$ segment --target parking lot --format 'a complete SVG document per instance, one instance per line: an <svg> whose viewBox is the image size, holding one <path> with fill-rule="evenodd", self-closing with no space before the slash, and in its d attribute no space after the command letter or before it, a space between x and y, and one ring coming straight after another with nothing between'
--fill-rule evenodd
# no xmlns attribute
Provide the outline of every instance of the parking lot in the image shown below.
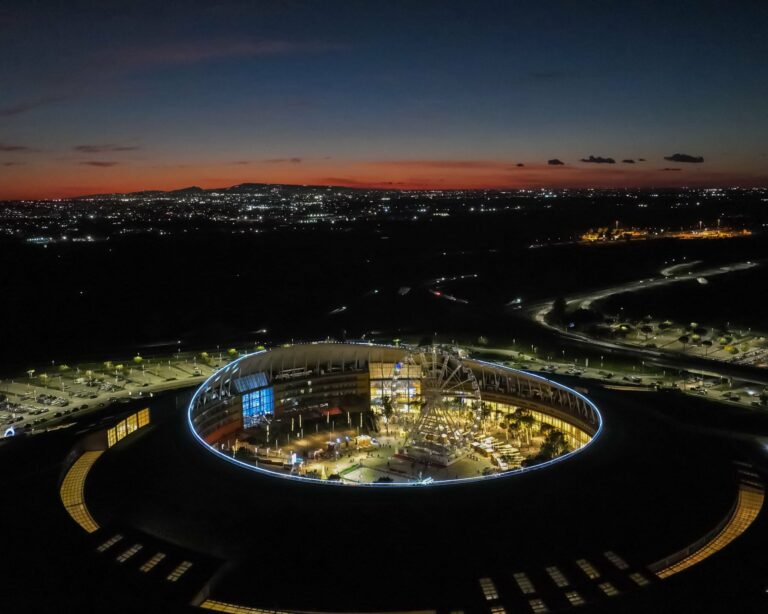
<svg viewBox="0 0 768 614"><path fill-rule="evenodd" d="M70 367L65 365L56 368L53 364L48 373L29 370L25 376L0 380L0 435L8 436L23 433L41 432L62 422L73 413L103 408L122 399L129 399L151 394L156 391L195 385L215 371L221 363L217 360L201 361L193 354L179 354L169 357L159 357L145 361L132 361L131 365L116 364L109 361L100 364L90 363Z"/></svg>

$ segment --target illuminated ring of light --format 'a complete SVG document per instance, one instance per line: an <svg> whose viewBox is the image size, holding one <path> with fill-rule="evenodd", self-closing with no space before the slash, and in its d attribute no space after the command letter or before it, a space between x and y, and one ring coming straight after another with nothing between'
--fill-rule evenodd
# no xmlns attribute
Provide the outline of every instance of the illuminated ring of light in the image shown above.
<svg viewBox="0 0 768 614"><path fill-rule="evenodd" d="M206 388L211 380L219 374L220 369L209 376L196 390L189 403L187 410L187 420L189 429L196 439L206 450L235 465L276 479L291 480L306 484L311 483L327 486L377 488L409 488L431 486L450 486L463 483L502 479L545 468L573 457L590 447L602 433L603 427L602 415L596 405L584 395L571 388L542 376L495 363L474 359L474 362L519 375L540 380L570 393L587 403L594 412L597 419L598 427L591 439L581 447L539 464L500 473L463 478L459 478L428 482L396 483L376 482L348 484L341 481L319 479L275 472L236 459L215 448L204 440L195 429L192 419L192 413L198 397ZM240 357L226 366L230 367L253 356L265 353L270 350L260 350ZM383 344L376 344L377 346L394 347ZM345 345L354 345L352 342Z"/></svg>

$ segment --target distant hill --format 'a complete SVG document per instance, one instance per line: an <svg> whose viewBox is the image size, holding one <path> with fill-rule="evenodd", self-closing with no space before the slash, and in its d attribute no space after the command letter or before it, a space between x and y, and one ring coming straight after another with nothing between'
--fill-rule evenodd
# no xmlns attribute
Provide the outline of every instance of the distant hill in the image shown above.
<svg viewBox="0 0 768 614"><path fill-rule="evenodd" d="M329 189L353 192L364 189L342 186L287 184L253 183L243 183L227 187L205 189L198 186L193 186L172 190L148 190L124 193L108 193L84 195L72 198L71 200L86 199L112 199L124 197L153 197L199 195L215 193L248 193L276 189L288 191L297 191L309 189ZM378 188L369 188L373 191Z"/></svg>
<svg viewBox="0 0 768 614"><path fill-rule="evenodd" d="M175 195L183 195L202 194L207 191L205 189L195 186L188 187L169 191L164 193Z"/></svg>

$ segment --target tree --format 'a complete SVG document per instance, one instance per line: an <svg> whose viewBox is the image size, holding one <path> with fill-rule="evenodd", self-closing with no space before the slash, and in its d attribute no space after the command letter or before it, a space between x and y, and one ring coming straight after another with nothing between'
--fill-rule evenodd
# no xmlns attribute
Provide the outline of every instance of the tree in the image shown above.
<svg viewBox="0 0 768 614"><path fill-rule="evenodd" d="M234 357L238 355L238 351L234 348L230 348L227 352L229 356L234 358Z"/></svg>
<svg viewBox="0 0 768 614"><path fill-rule="evenodd" d="M563 324L565 320L566 316L566 312L567 304L563 296L559 296L554 300L552 308L550 314L553 323L558 324Z"/></svg>
<svg viewBox="0 0 768 614"><path fill-rule="evenodd" d="M690 338L686 335L683 335L678 338L678 341L683 345L683 349L685 352L686 346L690 341Z"/></svg>
<svg viewBox="0 0 768 614"><path fill-rule="evenodd" d="M535 418L527 411L521 415L517 418L521 425L525 428L529 429L533 427L536 422Z"/></svg>
<svg viewBox="0 0 768 614"><path fill-rule="evenodd" d="M390 419L394 412L392 401L391 397L387 396L382 396L382 406L383 412L385 417L386 433L389 434L389 423Z"/></svg>
<svg viewBox="0 0 768 614"><path fill-rule="evenodd" d="M105 361L103 364L105 370L112 370L113 366L113 365L112 361Z"/></svg>
<svg viewBox="0 0 768 614"><path fill-rule="evenodd" d="M569 451L569 446L565 435L560 429L553 428L548 431L539 455L547 459L551 459L561 455Z"/></svg>
<svg viewBox="0 0 768 614"><path fill-rule="evenodd" d="M703 341L702 342L702 346L704 346L705 350L705 358L709 349L713 344L712 340L707 339Z"/></svg>
<svg viewBox="0 0 768 614"><path fill-rule="evenodd" d="M59 366L59 371L62 373L70 370L70 367L66 364L62 364L60 365Z"/></svg>
<svg viewBox="0 0 768 614"><path fill-rule="evenodd" d="M525 433L529 442L530 440L530 432L532 428L537 422L529 410L523 409L518 409L513 416L514 430L519 433Z"/></svg>
<svg viewBox="0 0 768 614"><path fill-rule="evenodd" d="M133 358L133 362L138 365L142 363L143 362L143 358L139 355L137 355Z"/></svg>
<svg viewBox="0 0 768 614"><path fill-rule="evenodd" d="M384 415L389 419L393 413L393 408L392 401L391 397L387 396L382 396L382 406Z"/></svg>
<svg viewBox="0 0 768 614"><path fill-rule="evenodd" d="M644 324L644 325L640 327L641 332L643 332L645 336L645 341L647 341L649 336L649 335L653 333L653 328L652 326L648 324Z"/></svg>
<svg viewBox="0 0 768 614"><path fill-rule="evenodd" d="M491 408L489 404L485 403L481 403L481 417L484 423L490 417L491 413Z"/></svg>

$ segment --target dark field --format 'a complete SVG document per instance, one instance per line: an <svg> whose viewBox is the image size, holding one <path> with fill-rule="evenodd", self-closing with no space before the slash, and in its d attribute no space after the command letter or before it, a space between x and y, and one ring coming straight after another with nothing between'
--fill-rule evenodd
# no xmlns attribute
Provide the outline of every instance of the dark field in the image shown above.
<svg viewBox="0 0 768 614"><path fill-rule="evenodd" d="M101 360L172 351L180 346L183 350L238 344L241 349L261 343L332 337L382 340L436 334L442 339L475 339L480 333L496 341L524 334L525 325L509 317L505 304L519 296L526 302L653 275L673 258L701 259L713 263L762 258L768 251L764 237L723 241L654 241L598 246L564 245L529 248L532 229L520 226L517 218L489 216L471 224L450 220L416 224L365 224L353 229L234 235L216 232L122 238L88 244L52 244L47 247L0 242L0 286L5 289L0 309L4 340L0 356L2 370L91 358ZM759 297L765 284L761 269L747 274L720 278L701 288L689 283L671 290L673 296L636 293L639 312L669 310L668 317L724 317L757 325L765 320ZM467 303L434 296L429 289L438 289ZM412 289L403 296L397 291L405 286ZM464 279L435 281L465 274ZM330 313L345 305L344 312Z"/></svg>

